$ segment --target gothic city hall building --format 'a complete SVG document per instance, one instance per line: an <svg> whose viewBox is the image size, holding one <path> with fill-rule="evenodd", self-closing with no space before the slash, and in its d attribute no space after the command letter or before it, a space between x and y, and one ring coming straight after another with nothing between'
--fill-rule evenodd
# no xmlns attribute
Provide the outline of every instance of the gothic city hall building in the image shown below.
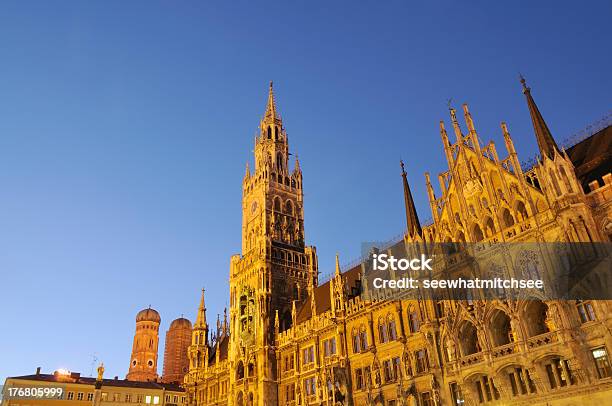
<svg viewBox="0 0 612 406"><path fill-rule="evenodd" d="M363 263L342 270L337 257L335 272L326 282L319 281L317 250L305 240L302 172L297 156L291 163L288 133L278 112L271 83L267 104L254 144L254 169L247 166L242 185L242 253L231 257L229 277L229 308L213 329L207 319L204 289L188 347L189 368L183 379L189 405L382 405L386 406L495 405L612 405L612 371L609 360L612 349L612 302L607 300L485 299L474 297L467 300L366 300L361 294L364 284ZM612 236L612 130L608 123L568 149L559 148L536 104L524 79L520 80L539 149L539 159L528 167L520 162L507 124L501 123L505 151L500 154L494 144L481 141L467 105L463 105L463 121L460 125L456 110L450 108L450 127L440 120L441 151L448 161L448 170L438 175L440 192L436 195L429 173L425 175L433 222L420 223L403 166L401 172L405 199L407 228L402 243L444 242L465 243L466 250L476 245L486 250L498 243L527 243L557 242L610 243Z"/></svg>

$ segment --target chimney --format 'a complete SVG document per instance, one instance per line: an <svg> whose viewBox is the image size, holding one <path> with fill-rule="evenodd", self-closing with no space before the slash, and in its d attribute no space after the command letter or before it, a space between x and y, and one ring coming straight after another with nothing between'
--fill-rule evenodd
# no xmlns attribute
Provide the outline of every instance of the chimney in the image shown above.
<svg viewBox="0 0 612 406"><path fill-rule="evenodd" d="M118 380L118 376L115 376L114 379L116 382Z"/></svg>
<svg viewBox="0 0 612 406"><path fill-rule="evenodd" d="M40 375L41 371L41 367L37 367L36 370L36 374L37 376Z"/></svg>

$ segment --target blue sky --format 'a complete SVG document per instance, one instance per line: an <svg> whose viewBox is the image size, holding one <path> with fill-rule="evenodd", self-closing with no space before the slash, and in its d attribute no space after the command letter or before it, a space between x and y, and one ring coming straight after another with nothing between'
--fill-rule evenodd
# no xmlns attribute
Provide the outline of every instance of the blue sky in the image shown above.
<svg viewBox="0 0 612 406"><path fill-rule="evenodd" d="M299 154L304 175L306 239L318 248L321 272L331 272L336 251L344 264L358 257L361 241L388 240L404 230L399 158L404 158L421 220L430 217L423 174L427 170L434 176L446 169L437 122L448 118L446 100L451 97L456 107L468 102L482 141L495 140L501 156L505 156L499 122L507 121L521 158L533 156L536 146L517 76L522 71L553 134L560 140L602 117L611 107L610 2L315 2L157 2L153 1L47 2L4 1L0 6L0 255L1 286L0 378L33 372L40 365L46 373L61 367L90 374L94 355L105 363L108 376L126 376L136 312L150 304L162 314L162 331L180 314L194 319L201 286L206 286L210 321L226 306L229 256L240 251L241 182L246 161L252 159L253 137L265 106L268 81L273 80L292 151Z"/></svg>

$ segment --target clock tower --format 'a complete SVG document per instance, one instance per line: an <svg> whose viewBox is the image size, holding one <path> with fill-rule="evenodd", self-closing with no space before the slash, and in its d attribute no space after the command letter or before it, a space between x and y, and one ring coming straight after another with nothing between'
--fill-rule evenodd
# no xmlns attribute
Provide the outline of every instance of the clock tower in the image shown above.
<svg viewBox="0 0 612 406"><path fill-rule="evenodd" d="M230 276L230 369L231 405L268 405L277 404L277 385L275 347L275 337L277 333L290 327L292 323L292 303L306 298L306 291L318 284L318 270L316 249L305 245L304 229L302 175L297 155L293 168L290 170L288 137L281 118L277 111L272 84L270 84L267 106L259 127L259 133L255 140L255 166L252 174L248 164L243 181L242 204L242 254L231 257Z"/></svg>

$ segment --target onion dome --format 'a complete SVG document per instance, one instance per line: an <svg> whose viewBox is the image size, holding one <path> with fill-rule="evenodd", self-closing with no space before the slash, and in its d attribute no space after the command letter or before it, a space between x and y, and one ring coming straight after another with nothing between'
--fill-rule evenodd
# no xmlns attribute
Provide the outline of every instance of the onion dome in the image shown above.
<svg viewBox="0 0 612 406"><path fill-rule="evenodd" d="M159 313L155 310L149 307L149 308L142 310L137 314L136 319L137 322L146 321L150 321L159 323L161 320Z"/></svg>
<svg viewBox="0 0 612 406"><path fill-rule="evenodd" d="M182 328L188 329L192 330L192 323L188 319L181 317L176 319L170 324L170 325L169 329L172 330Z"/></svg>

